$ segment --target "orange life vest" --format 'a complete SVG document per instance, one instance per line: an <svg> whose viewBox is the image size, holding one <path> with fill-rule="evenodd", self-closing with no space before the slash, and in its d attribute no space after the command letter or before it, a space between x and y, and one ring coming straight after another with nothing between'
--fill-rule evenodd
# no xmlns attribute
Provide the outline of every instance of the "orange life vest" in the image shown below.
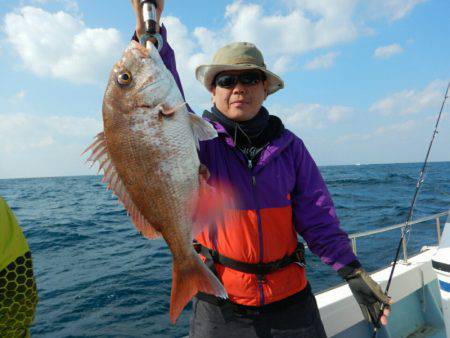
<svg viewBox="0 0 450 338"><path fill-rule="evenodd" d="M256 210L228 210L222 222L218 222L214 228L206 230L196 238L199 243L206 247L214 250L227 257L237 261L248 263L268 263L279 260L294 253L297 247L297 236L292 221L292 210L290 206L275 208L267 208ZM219 263L215 263L215 269L227 292L231 301L242 305L253 306L260 306L281 300L302 290L306 287L307 282L304 268L294 263L261 277L255 274L242 272L226 267Z"/></svg>

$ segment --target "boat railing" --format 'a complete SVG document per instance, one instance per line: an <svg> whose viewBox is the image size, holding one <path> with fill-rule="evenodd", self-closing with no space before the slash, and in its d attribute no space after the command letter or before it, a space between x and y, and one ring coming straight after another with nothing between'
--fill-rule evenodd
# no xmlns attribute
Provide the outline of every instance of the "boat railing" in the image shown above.
<svg viewBox="0 0 450 338"><path fill-rule="evenodd" d="M350 239L352 244L352 248L355 254L357 254L357 245L356 243L357 239L397 229L406 227L406 222L403 223L397 224L376 229L357 233L349 234ZM446 211L420 218L410 222L409 225L414 225L423 223L434 219L435 220L437 236L437 243L439 244L441 240L441 218L450 214L450 210ZM404 238L402 242L403 258L403 263L407 263L408 257L407 246L407 242Z"/></svg>

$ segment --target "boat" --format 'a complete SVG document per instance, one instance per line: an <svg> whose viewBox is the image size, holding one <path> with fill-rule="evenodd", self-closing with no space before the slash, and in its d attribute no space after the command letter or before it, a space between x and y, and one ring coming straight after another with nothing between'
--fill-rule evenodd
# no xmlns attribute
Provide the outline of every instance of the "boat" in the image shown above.
<svg viewBox="0 0 450 338"><path fill-rule="evenodd" d="M444 266L450 267L450 256L448 252L450 248L450 210L418 219L411 222L411 226L419 226L430 220L435 220L436 224L437 244L423 247L418 254L408 258L407 241L402 241L403 259L397 263L390 288L389 293L394 302L387 325L378 330L377 338L441 338L450 337L450 289L448 289L450 278L450 273L435 262L444 259L448 260ZM359 307L347 284L343 283L325 291L315 294L323 323L328 337L338 338L351 337L364 338L373 336L373 327L364 319ZM356 241L361 238L405 227L404 223L373 230L349 235L355 253L357 248ZM371 273L371 277L380 284L384 291L391 271L391 265ZM441 222L442 218L446 218L444 234L447 233L444 246L441 236ZM448 250L443 257L436 254L443 250Z"/></svg>

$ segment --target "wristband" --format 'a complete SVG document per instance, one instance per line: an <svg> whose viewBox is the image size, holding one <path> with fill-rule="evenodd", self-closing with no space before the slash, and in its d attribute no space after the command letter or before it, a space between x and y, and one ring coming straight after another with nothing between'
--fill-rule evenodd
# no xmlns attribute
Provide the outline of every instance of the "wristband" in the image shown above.
<svg viewBox="0 0 450 338"><path fill-rule="evenodd" d="M337 272L340 277L346 280L347 278L351 278L351 276L356 269L361 268L361 265L359 261L358 260L354 260L356 261L353 261L344 266L340 269Z"/></svg>

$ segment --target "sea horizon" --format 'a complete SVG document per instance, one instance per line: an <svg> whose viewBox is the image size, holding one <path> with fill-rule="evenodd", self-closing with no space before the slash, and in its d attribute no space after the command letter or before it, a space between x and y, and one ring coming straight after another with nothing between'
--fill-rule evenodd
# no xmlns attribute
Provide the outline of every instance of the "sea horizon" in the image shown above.
<svg viewBox="0 0 450 338"><path fill-rule="evenodd" d="M19 177L0 177L0 180L7 180L26 179L30 179L63 178L79 177L100 176L103 174L99 173L97 174L78 174L68 175L62 174L64 175L48 176L41 176ZM387 165L410 164L423 164L423 160L422 162L397 162L375 163L360 163L338 164L330 164L318 165L319 168L337 167L371 165ZM450 163L450 160L444 161L439 160L437 161L430 161L429 159L428 164L433 163Z"/></svg>

